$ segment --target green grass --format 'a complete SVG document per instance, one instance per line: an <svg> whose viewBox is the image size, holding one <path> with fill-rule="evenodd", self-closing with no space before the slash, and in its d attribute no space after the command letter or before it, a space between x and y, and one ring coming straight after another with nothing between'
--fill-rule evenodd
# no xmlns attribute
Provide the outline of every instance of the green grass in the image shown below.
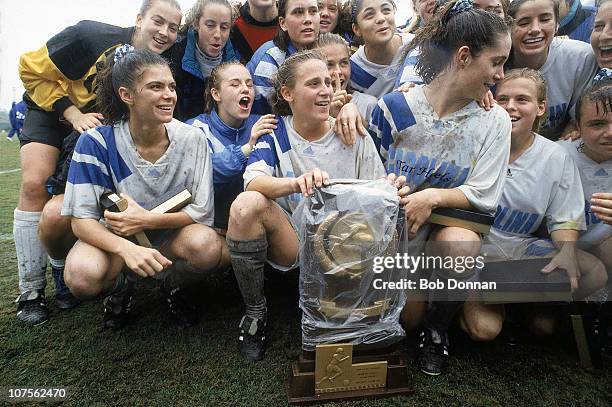
<svg viewBox="0 0 612 407"><path fill-rule="evenodd" d="M51 306L51 321L39 327L29 328L16 323L13 300L17 294L17 269L12 238L12 211L16 204L20 172L0 175L0 387L67 386L69 391L68 405L128 405L132 406L203 405L277 406L287 404L283 386L291 363L300 352L300 327L295 278L273 276L267 285L269 301L271 345L265 361L255 364L246 364L236 352L236 330L242 310L241 300L234 282L228 277L203 288L198 298L202 313L202 322L190 330L179 330L172 324L154 282L141 283L135 300L132 323L120 332L101 331L102 311L100 302L89 302L70 312L60 312ZM584 405L607 406L612 404L612 374L609 368L612 362L608 359L608 371L588 372L579 368L571 340L565 334L551 342L510 347L501 341L486 345L474 345L460 336L455 342L448 375L436 378L427 377L417 372L411 351L407 353L410 363L410 372L416 391L412 397L334 404L348 406L463 405L486 406L526 405ZM0 141L0 171L18 168L18 142L9 143L3 137ZM52 286L46 290L51 297Z"/></svg>

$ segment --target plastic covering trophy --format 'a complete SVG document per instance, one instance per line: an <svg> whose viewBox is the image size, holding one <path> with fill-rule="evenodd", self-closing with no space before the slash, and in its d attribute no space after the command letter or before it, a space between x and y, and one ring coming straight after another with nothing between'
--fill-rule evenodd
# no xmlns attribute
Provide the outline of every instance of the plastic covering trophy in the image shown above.
<svg viewBox="0 0 612 407"><path fill-rule="evenodd" d="M411 393L405 361L392 351L405 334L399 322L399 316L405 301L404 290L374 289L374 280L399 281L405 277L405 270L393 268L374 273L374 258L382 256L395 256L403 227L403 215L399 215L399 200L396 189L383 179L375 181L335 180L329 185L316 190L313 196L303 200L294 213L293 218L300 232L300 307L302 311L302 356L293 365L288 387L289 402L296 403Z"/></svg>

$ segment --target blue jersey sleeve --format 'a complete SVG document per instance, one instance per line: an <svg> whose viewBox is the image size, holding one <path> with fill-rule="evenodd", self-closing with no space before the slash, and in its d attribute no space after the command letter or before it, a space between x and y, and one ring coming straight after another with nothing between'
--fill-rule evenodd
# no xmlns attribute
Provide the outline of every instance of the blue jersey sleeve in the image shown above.
<svg viewBox="0 0 612 407"><path fill-rule="evenodd" d="M228 145L221 151L214 151L214 147L210 141L208 143L212 152L211 156L213 168L213 183L216 185L226 184L232 181L232 178L243 173L246 167L247 159L241 149L241 146L232 144Z"/></svg>

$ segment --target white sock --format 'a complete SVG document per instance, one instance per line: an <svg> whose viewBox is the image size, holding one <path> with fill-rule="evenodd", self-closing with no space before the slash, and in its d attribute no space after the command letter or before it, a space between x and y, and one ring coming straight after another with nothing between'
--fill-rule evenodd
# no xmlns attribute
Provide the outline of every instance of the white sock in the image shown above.
<svg viewBox="0 0 612 407"><path fill-rule="evenodd" d="M49 256L49 262L51 266L57 269L64 269L65 265L65 259L54 259Z"/></svg>
<svg viewBox="0 0 612 407"><path fill-rule="evenodd" d="M42 244L38 238L38 227L41 215L41 212L28 212L14 209L14 223L13 232L16 250L19 275L19 287L20 293L36 289L44 289L46 284L45 276L47 264L47 254Z"/></svg>

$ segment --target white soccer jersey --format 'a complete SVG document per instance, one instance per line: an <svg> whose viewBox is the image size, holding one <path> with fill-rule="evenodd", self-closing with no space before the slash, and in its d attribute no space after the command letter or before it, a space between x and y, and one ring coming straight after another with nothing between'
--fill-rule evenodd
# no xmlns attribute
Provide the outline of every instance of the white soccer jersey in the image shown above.
<svg viewBox="0 0 612 407"><path fill-rule="evenodd" d="M350 82L351 89L373 96L378 99L390 92L394 89L394 85L401 68L401 63L400 58L406 45L400 47L392 61L389 65L382 65L371 62L367 59L365 52L365 47L362 45L350 58L351 73Z"/></svg>
<svg viewBox="0 0 612 407"><path fill-rule="evenodd" d="M388 172L406 176L407 182L412 191L428 188L458 188L464 193L472 206L478 210L494 214L501 194L509 156L511 124L509 117L505 110L496 105L490 111L486 111L473 102L456 112L439 119L425 96L422 86L417 86L407 93L395 92L385 95L379 102L373 113L370 129L380 146L380 151Z"/></svg>
<svg viewBox="0 0 612 407"><path fill-rule="evenodd" d="M539 238L534 236L542 221L546 221L548 232L565 229L576 230L584 230L584 207L582 187L578 171L570 156L557 144L537 134L533 143L524 153L508 166L502 196L497 207L494 223L489 234L485 237L483 249L490 259L501 259L506 260L545 255L551 251L551 244L542 245Z"/></svg>
<svg viewBox="0 0 612 407"><path fill-rule="evenodd" d="M213 226L214 202L211 159L206 138L202 136L201 130L173 119L166 127L170 143L165 153L154 163L147 161L140 156L132 139L127 121L123 121L112 126L102 126L89 130L81 135L76 145L69 172L67 181L62 215L88 219L101 219L104 211L100 206L100 196L107 191L129 194L138 204L147 207L146 203L161 197L167 192L183 185L192 195L193 201L181 210L186 213L197 223Z"/></svg>
<svg viewBox="0 0 612 407"><path fill-rule="evenodd" d="M330 118L331 130L319 140L310 142L301 137L294 129L292 124L293 116L278 117L278 125L274 133L261 136L250 155L244 176L245 188L254 178L264 175L278 177L298 177L304 173L313 169L318 168L328 173L331 179L358 179L371 180L384 177L386 173L378 155L373 141L368 137L363 138L357 137L356 144L352 146L345 146L333 130L334 120ZM275 200L291 214L302 198L301 194L296 193Z"/></svg>
<svg viewBox="0 0 612 407"><path fill-rule="evenodd" d="M582 141L580 139L573 141L567 140L558 142L568 153L573 159L579 171L584 193L584 212L587 231L582 234L579 241L586 248L593 246L612 236L612 226L604 223L591 212L590 205L591 195L597 192L612 192L612 160L608 160L601 163L597 163L587 156L582 150Z"/></svg>
<svg viewBox="0 0 612 407"><path fill-rule="evenodd" d="M597 71L597 64L591 48L588 44L574 40L555 37L550 45L548 57L543 66L538 70L546 80L547 86L547 120L544 124L541 132L543 136L553 140L558 139L569 120L575 118L575 105Z"/></svg>
<svg viewBox="0 0 612 407"><path fill-rule="evenodd" d="M352 97L351 102L355 104L358 110L361 115L366 121L368 124L370 121L372 112L376 105L377 105L378 99L370 95L369 95L356 91L352 93Z"/></svg>

